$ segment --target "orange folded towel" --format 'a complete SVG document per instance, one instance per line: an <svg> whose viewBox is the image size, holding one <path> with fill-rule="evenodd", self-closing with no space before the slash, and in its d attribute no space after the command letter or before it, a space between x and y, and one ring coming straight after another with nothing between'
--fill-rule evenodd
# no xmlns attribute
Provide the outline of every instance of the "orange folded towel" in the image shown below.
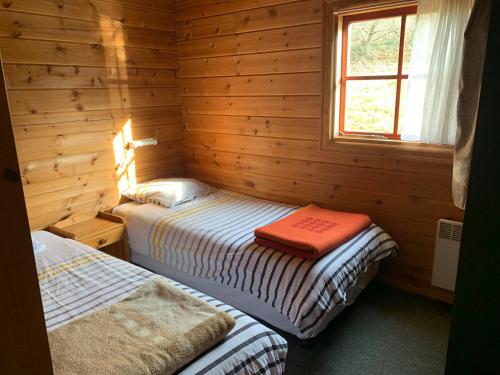
<svg viewBox="0 0 500 375"><path fill-rule="evenodd" d="M297 257L308 259L316 259L320 258L324 254L318 255L314 252L301 250L297 248L290 246L282 244L278 242L256 237L254 240L255 243L261 246L274 249Z"/></svg>
<svg viewBox="0 0 500 375"><path fill-rule="evenodd" d="M254 233L257 244L273 248L299 257L314 259L319 258L349 240L371 224L371 218L365 215L323 209L315 205L311 204L289 216L268 225L256 229Z"/></svg>

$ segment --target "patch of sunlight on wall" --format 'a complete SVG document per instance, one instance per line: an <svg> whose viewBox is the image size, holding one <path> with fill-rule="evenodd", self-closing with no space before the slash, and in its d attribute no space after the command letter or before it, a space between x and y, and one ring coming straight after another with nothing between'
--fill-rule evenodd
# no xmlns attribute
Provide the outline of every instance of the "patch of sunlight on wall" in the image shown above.
<svg viewBox="0 0 500 375"><path fill-rule="evenodd" d="M132 123L130 118L113 140L113 145L115 160L115 169L118 182L118 188L120 193L129 188L136 186L137 183L136 174L135 155L134 150L130 145L133 140L132 133Z"/></svg>
<svg viewBox="0 0 500 375"><path fill-rule="evenodd" d="M121 109L130 108L129 95L127 61L125 46L125 39L121 23L113 20L112 18L102 14L99 14L102 42L105 48L109 48L108 53L104 53L106 68L108 75L107 86L110 99L110 103L115 103L118 95ZM133 140L132 131L132 119L129 117L127 122L123 125L113 140L113 147L114 151L116 180L118 181L118 189L120 193L137 184L134 148L129 146ZM105 47L107 46L113 46L114 48Z"/></svg>
<svg viewBox="0 0 500 375"><path fill-rule="evenodd" d="M110 17L101 14L99 15L102 41L104 48L110 48L104 55L106 68L108 77L107 84L111 103L115 103L116 97L118 95L121 108L128 108L131 104L129 101L129 93L127 63L127 57L125 47L126 44L122 25L113 21ZM105 47L107 46L113 46L113 48Z"/></svg>

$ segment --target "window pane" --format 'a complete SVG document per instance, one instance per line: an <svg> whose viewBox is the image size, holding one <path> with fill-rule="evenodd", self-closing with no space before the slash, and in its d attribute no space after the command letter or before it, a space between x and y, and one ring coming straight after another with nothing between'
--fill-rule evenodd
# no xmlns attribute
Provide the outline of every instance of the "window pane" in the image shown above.
<svg viewBox="0 0 500 375"><path fill-rule="evenodd" d="M350 75L378 75L397 74L398 70L398 62L400 41L401 23L401 16L398 17L379 19L369 21L355 22L349 24L347 74Z"/></svg>
<svg viewBox="0 0 500 375"><path fill-rule="evenodd" d="M405 120L405 116L407 112L407 98L408 84L408 80L404 79L402 81L400 99L399 121L399 132L401 132L401 127Z"/></svg>
<svg viewBox="0 0 500 375"><path fill-rule="evenodd" d="M393 133L394 123L396 92L396 80L371 80L369 81L347 81L346 92L344 131L378 133Z"/></svg>
<svg viewBox="0 0 500 375"><path fill-rule="evenodd" d="M408 74L409 67L411 59L411 53L416 23L416 15L408 15L406 20L404 49L403 60L403 74Z"/></svg>

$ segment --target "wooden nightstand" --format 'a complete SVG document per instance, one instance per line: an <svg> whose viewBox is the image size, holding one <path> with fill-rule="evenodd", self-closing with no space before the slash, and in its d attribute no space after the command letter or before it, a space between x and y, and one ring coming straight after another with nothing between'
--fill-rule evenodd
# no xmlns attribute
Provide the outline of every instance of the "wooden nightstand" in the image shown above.
<svg viewBox="0 0 500 375"><path fill-rule="evenodd" d="M77 216L73 216L49 227L48 231L65 238L69 238L88 245L94 248L121 259L129 261L129 255L128 242L124 220L120 217L106 212L100 211L96 217L90 217L83 215Z"/></svg>

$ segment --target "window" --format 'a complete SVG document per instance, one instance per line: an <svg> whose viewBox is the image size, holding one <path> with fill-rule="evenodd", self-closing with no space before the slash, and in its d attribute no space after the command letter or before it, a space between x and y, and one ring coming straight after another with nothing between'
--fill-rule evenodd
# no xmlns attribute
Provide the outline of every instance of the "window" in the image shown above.
<svg viewBox="0 0 500 375"><path fill-rule="evenodd" d="M339 104L334 133L338 137L356 137L377 139L400 140L399 123L405 112L405 99L412 42L416 19L416 6L396 8L341 16L342 26L338 36L341 43L340 58Z"/></svg>

